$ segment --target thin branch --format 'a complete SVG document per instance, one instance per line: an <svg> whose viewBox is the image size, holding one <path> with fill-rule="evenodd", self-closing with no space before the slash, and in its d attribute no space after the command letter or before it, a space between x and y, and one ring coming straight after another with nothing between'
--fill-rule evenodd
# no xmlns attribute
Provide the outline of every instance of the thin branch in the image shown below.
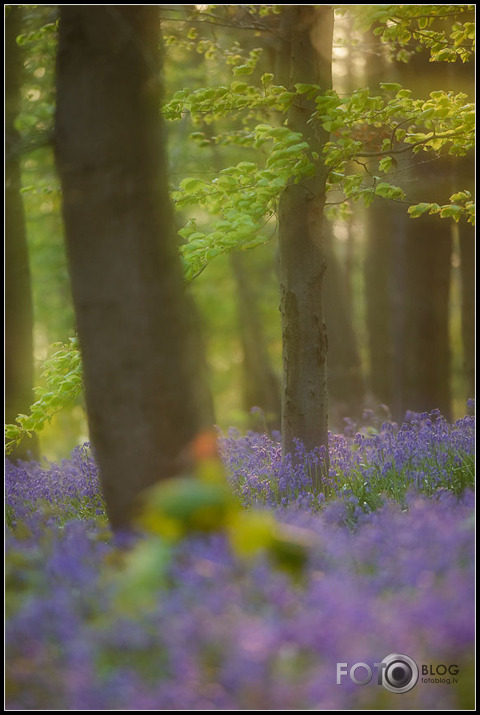
<svg viewBox="0 0 480 715"><path fill-rule="evenodd" d="M390 150L364 153L359 153L355 154L355 157L367 158L382 157L392 155L404 154L418 146L425 144L433 140L440 139L452 139L460 137L465 137L465 133L449 134L438 134L433 133L431 136L413 143L401 149Z"/></svg>

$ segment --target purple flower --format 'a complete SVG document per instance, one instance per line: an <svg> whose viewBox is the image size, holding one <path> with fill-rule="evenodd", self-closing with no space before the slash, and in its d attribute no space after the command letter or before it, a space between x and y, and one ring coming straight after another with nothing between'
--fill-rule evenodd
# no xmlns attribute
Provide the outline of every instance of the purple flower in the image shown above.
<svg viewBox="0 0 480 715"><path fill-rule="evenodd" d="M6 673L8 709L134 710L363 709L397 709L399 697L373 682L360 687L348 678L336 684L336 663L376 662L393 652L406 653L418 663L458 663L464 688L417 684L408 696L408 709L463 709L469 698L468 679L473 667L474 629L474 497L465 477L474 452L473 418L468 416L450 426L438 413L411 416L401 427L385 422L376 433L358 432L356 436L330 435L330 469L322 495L312 491L313 478L324 463L321 449L308 454L299 443L295 457L282 457L280 443L266 435L230 433L219 440L230 483L247 508L258 506L274 512L278 522L309 534L308 560L302 576L295 580L275 566L267 550L250 562L236 558L223 532L183 540L173 553L163 587L157 584L147 607L126 606L120 598L125 555L134 553L137 538L128 533L114 538L105 526L98 476L90 451L80 449L59 465L26 463L6 466L7 527L6 544Z"/></svg>

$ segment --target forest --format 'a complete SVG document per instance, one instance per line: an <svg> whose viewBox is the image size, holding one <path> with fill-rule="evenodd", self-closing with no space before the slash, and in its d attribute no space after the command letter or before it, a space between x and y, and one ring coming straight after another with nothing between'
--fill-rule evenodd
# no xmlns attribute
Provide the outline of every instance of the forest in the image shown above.
<svg viewBox="0 0 480 715"><path fill-rule="evenodd" d="M6 709L86 710L242 709L398 709L429 709L474 709L475 192L475 5L89 5L6 5L5 12L5 331Z"/></svg>

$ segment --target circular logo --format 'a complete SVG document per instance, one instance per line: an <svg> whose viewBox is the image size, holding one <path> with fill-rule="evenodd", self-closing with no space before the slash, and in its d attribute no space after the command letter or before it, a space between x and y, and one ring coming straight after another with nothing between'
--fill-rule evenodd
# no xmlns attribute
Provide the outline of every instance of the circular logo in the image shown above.
<svg viewBox="0 0 480 715"><path fill-rule="evenodd" d="M416 685L419 675L419 670L417 665L411 657L401 654L391 654L381 661L385 664L382 674L382 685L388 690L395 693L404 693L409 691Z"/></svg>

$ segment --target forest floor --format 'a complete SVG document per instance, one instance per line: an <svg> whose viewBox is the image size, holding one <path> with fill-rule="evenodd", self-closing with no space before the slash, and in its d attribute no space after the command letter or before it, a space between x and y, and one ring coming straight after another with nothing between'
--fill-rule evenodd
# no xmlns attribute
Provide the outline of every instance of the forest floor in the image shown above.
<svg viewBox="0 0 480 715"><path fill-rule="evenodd" d="M311 487L323 465L321 452L306 454L300 445L294 458L283 459L276 435L231 433L218 436L222 468L239 515L250 515L230 530L211 523L200 534L189 528L172 540L154 533L112 535L106 518L97 467L88 445L75 449L70 459L54 463L6 463L6 709L126 710L193 709L467 709L474 707L474 416L467 416L451 425L436 411L430 414L407 414L404 424L347 424L343 434L330 435L330 470L322 477L323 491L315 494ZM410 665L408 684L385 680L388 664Z"/></svg>

